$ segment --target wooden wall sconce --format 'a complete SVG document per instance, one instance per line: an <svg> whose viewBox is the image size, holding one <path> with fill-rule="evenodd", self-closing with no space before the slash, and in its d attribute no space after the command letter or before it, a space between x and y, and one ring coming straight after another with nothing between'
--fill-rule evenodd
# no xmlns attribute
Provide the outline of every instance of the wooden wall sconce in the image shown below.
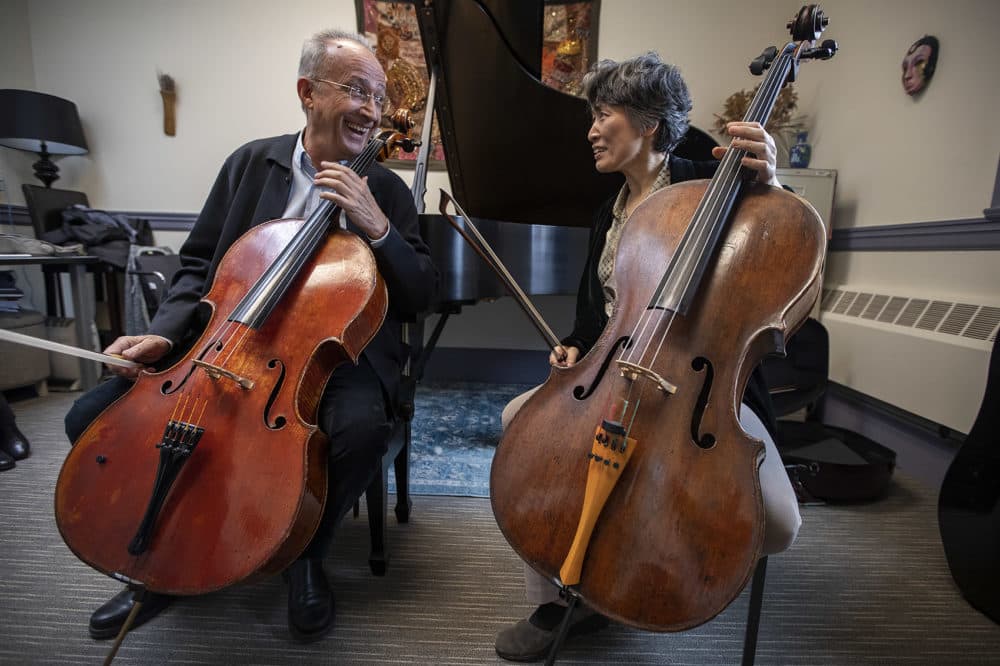
<svg viewBox="0 0 1000 666"><path fill-rule="evenodd" d="M175 113L176 99L176 88L174 80L169 74L158 73L158 77L163 107L163 113L164 133L169 136L175 136L176 130L176 117Z"/></svg>

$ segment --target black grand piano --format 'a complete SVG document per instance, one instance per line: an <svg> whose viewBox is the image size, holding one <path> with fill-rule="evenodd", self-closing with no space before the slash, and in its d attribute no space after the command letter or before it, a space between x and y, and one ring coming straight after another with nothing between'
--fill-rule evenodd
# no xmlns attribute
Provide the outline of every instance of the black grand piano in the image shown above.
<svg viewBox="0 0 1000 666"><path fill-rule="evenodd" d="M598 174L586 135L592 120L587 100L558 91L541 83L544 1L538 0L422 0L415 5L428 70L435 84L432 93L453 194L528 295L575 294L587 251L588 232L594 210L621 187L622 176ZM508 295L503 284L440 214L421 214L421 230L442 276L436 312L442 314L412 372L417 381L449 315L476 301ZM696 159L709 159L714 141L705 133L693 128L677 153ZM424 335L419 325L409 339L419 349ZM436 205L437 193L427 193L428 206ZM417 181L426 168L417 164Z"/></svg>

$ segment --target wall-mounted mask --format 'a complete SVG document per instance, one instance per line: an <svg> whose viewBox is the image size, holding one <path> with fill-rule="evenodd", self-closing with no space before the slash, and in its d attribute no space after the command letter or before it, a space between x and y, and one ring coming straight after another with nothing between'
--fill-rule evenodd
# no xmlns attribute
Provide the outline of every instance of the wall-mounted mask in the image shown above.
<svg viewBox="0 0 1000 666"><path fill-rule="evenodd" d="M912 96L923 90L930 81L935 70L938 56L939 43L936 37L930 36L924 36L909 47L902 62L902 84L905 92Z"/></svg>

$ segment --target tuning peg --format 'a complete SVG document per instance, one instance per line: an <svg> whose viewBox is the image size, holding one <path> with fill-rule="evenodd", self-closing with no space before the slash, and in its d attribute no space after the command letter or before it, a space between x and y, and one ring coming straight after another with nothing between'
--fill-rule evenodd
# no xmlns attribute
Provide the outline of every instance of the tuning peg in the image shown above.
<svg viewBox="0 0 1000 666"><path fill-rule="evenodd" d="M762 74L766 70L777 55L777 49L773 46L769 46L756 58L750 63L749 68L753 75L758 76Z"/></svg>
<svg viewBox="0 0 1000 666"><path fill-rule="evenodd" d="M833 57L839 48L837 42L831 39L822 41L824 42L818 47L807 50L802 57L809 59L816 59L825 60Z"/></svg>

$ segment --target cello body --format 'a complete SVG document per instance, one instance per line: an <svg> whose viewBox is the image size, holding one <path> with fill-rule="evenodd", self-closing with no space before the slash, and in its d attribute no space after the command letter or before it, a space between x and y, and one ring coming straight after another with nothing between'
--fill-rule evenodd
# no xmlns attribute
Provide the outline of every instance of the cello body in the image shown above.
<svg viewBox="0 0 1000 666"><path fill-rule="evenodd" d="M498 446L491 473L491 500L499 528L519 555L537 571L558 584L569 584L560 575L581 520L591 468L604 460L592 461L596 431L612 406L628 401L635 416L628 429L630 455L593 526L574 590L589 607L620 622L648 630L677 631L702 624L723 610L745 586L760 556L764 532L763 509L758 472L765 451L762 443L745 434L738 421L740 401L750 374L765 354L782 350L785 338L806 318L819 293L826 239L822 222L808 201L768 185L749 188L723 232L698 289L698 300L686 314L660 319L640 336L662 342L649 369L676 387L674 394L659 390L644 378L627 378L610 360L639 342L638 322L648 313L651 298L710 181L690 181L665 188L650 196L632 213L617 251L615 278L620 291L613 313L595 346L571 368L557 368L514 417Z"/></svg>
<svg viewBox="0 0 1000 666"><path fill-rule="evenodd" d="M162 372L142 373L128 392L104 411L80 437L66 459L57 482L55 504L57 524L64 541L80 559L101 572L159 593L189 595L218 590L254 575L279 572L302 552L317 528L326 499L327 474L325 436L316 428L315 417L325 383L339 362L354 362L380 327L387 308L387 290L369 248L357 235L337 229L326 235L300 269L280 303L258 327L227 320L229 314L306 223L298 218L271 221L250 229L227 250L205 300L213 314L202 336L180 361ZM200 425L196 444L153 510L151 496L166 473L163 458L187 442L185 435L173 439L169 424L189 421Z"/></svg>

